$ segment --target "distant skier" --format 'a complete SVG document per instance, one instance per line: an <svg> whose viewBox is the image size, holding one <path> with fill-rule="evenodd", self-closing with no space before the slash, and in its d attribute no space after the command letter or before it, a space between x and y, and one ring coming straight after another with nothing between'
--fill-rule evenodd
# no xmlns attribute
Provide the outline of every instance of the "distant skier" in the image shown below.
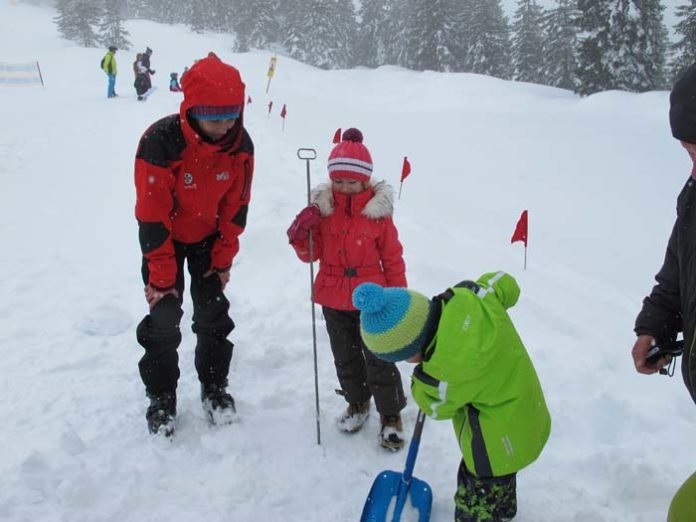
<svg viewBox="0 0 696 522"><path fill-rule="evenodd" d="M170 83L169 90L173 92L181 92L182 90L178 80L178 73L174 72L170 73Z"/></svg>
<svg viewBox="0 0 696 522"><path fill-rule="evenodd" d="M245 88L238 71L215 56L200 60L187 74L183 82L184 97L179 112L162 118L149 127L140 139L135 161L136 215L143 258L142 272L149 312L137 326L137 340L146 351L139 363L140 374L150 401L146 416L150 433L172 436L175 426L179 369L177 349L181 341L180 321L182 316L186 262L190 279L190 292L193 304L193 330L196 335L195 366L201 386L201 404L213 424L227 424L234 419L235 403L227 388L233 345L227 338L234 328L224 290L229 281L232 262L239 249L239 237L245 229L254 165L253 144L243 124Z"/></svg>
<svg viewBox="0 0 696 522"><path fill-rule="evenodd" d="M154 75L156 71L151 68L151 57L153 50L149 47L147 47L145 52L142 54L140 62L142 67L145 71L146 91L150 89L152 85L151 75Z"/></svg>
<svg viewBox="0 0 696 522"><path fill-rule="evenodd" d="M115 91L115 85L117 73L117 64L115 56L118 47L112 45L108 47L108 51L102 59L101 63L101 67L108 77L107 98L113 98L118 96Z"/></svg>
<svg viewBox="0 0 696 522"><path fill-rule="evenodd" d="M135 76L134 87L136 91L138 101L143 101L147 92L150 89L151 85L147 77L147 68L142 63L142 54L138 52L136 60L133 64L133 68Z"/></svg>
<svg viewBox="0 0 696 522"><path fill-rule="evenodd" d="M353 303L360 312L361 333L363 341L376 356L392 363L405 360L417 364L411 379L411 392L417 404L426 415L438 420L451 419L462 454L459 464L457 491L455 495L455 520L459 522L510 521L517 512L516 473L538 459L549 437L551 420L534 366L506 310L516 304L521 290L513 277L503 272L491 272L483 275L476 281L462 281L432 299L406 288L383 288L370 282L358 286L353 294Z"/></svg>

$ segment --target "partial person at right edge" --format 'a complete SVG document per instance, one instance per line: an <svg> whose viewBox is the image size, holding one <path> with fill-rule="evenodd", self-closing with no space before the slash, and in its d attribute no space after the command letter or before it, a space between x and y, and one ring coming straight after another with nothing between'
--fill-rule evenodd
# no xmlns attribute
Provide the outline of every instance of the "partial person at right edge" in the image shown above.
<svg viewBox="0 0 696 522"><path fill-rule="evenodd" d="M692 160L691 174L677 199L677 217L669 240L663 265L655 277L657 283L648 297L644 299L642 308L636 319L634 331L638 336L632 350L632 356L637 373L654 374L671 361L671 356L667 355L652 363L647 361L647 353L653 345L672 342L679 332L683 332L684 350L681 366L684 382L692 398L696 402L696 199L696 64L693 64L675 84L670 95L670 124L673 137L679 141ZM674 497L669 508L668 522L696 522L696 472L684 482Z"/></svg>
<svg viewBox="0 0 696 522"><path fill-rule="evenodd" d="M230 303L224 294L233 260L239 249L239 237L245 229L254 165L253 143L244 126L243 117L245 87L237 70L212 54L191 68L183 82L184 99L179 112L158 120L143 134L138 147L135 164L136 214L143 257L142 274L149 311L137 327L137 340L146 351L139 363L140 375L150 402L146 415L149 431L154 434L173 435L175 427L179 370L177 349L181 341L180 324L185 281L184 262L188 265L193 312L193 331L196 335L195 366L200 384L202 405L212 424L226 424L234 420L235 403L227 388L233 345L227 338L235 326L229 314Z"/></svg>

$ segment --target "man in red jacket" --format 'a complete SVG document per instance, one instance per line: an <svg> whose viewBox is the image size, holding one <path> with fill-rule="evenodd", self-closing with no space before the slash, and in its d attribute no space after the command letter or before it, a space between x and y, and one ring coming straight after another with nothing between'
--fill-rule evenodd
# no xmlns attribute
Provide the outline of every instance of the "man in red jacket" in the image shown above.
<svg viewBox="0 0 696 522"><path fill-rule="evenodd" d="M139 238L143 257L142 272L149 312L137 327L137 340L146 349L138 367L150 401L146 416L150 433L173 435L176 412L176 390L179 374L177 349L181 341L179 322L181 318L184 286L184 261L189 267L191 296L193 303L193 330L197 337L195 365L200 383L203 406L213 423L226 424L232 420L235 410L233 397L226 390L233 345L227 338L235 326L228 313L229 303L223 292L230 278L230 268L239 248L239 236L245 229L253 172L253 144L243 125L245 86L237 70L211 53L192 67L182 81L184 96L179 112L158 120L143 134L138 147L135 164L136 205L135 212L139 227Z"/></svg>

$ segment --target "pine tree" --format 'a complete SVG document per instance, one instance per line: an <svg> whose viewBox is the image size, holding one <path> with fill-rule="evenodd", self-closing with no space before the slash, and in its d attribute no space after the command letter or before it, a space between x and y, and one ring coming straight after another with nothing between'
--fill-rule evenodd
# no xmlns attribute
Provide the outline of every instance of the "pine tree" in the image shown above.
<svg viewBox="0 0 696 522"><path fill-rule="evenodd" d="M129 0L138 11L138 17L158 22L171 24L188 22L191 10L191 3L183 3L179 0Z"/></svg>
<svg viewBox="0 0 696 522"><path fill-rule="evenodd" d="M274 0L257 0L252 4L243 3L234 17L234 27L237 35L235 50L245 52L251 49L265 49L274 48L281 39L278 11L278 2Z"/></svg>
<svg viewBox="0 0 696 522"><path fill-rule="evenodd" d="M580 23L581 28L587 35L581 43L579 76L580 80L579 93L588 94L609 89L619 89L642 92L647 90L663 88L665 84L664 72L667 34L662 15L664 8L659 0L579 0L578 6L581 12Z"/></svg>
<svg viewBox="0 0 696 522"><path fill-rule="evenodd" d="M62 36L79 44L85 47L97 47L100 42L94 28L98 25L102 14L102 6L98 3L88 0L57 0L56 7L58 14L54 19Z"/></svg>
<svg viewBox="0 0 696 522"><path fill-rule="evenodd" d="M237 2L228 0L208 0L209 8L211 19L208 21L207 26L210 30L221 32L229 32L233 26L233 22L236 12ZM255 1L254 4L258 4L261 2Z"/></svg>
<svg viewBox="0 0 696 522"><path fill-rule="evenodd" d="M293 58L324 69L337 68L347 68L354 65L354 50L353 45L357 36L357 25L353 3L340 0L291 0L286 3L292 5L287 13L286 26L285 47Z"/></svg>
<svg viewBox="0 0 696 522"><path fill-rule="evenodd" d="M607 56L610 52L610 3L614 0L578 0L578 7L580 12L579 27L584 36L581 40L580 45L578 76L579 80L578 93L585 95L612 88L613 84L613 77L608 62Z"/></svg>
<svg viewBox="0 0 696 522"><path fill-rule="evenodd" d="M387 30L390 31L388 48L386 49L388 54L391 58L389 62L390 63L404 67L408 67L406 54L404 51L407 46L407 35L409 30L410 24L409 16L411 0L391 0L391 14Z"/></svg>
<svg viewBox="0 0 696 522"><path fill-rule="evenodd" d="M200 33L211 27L209 25L212 18L210 8L211 7L209 3L196 1L191 3L189 6L189 10L187 19L188 21L188 25L193 32Z"/></svg>
<svg viewBox="0 0 696 522"><path fill-rule="evenodd" d="M645 69L645 76L638 86L638 91L656 90L668 88L667 73L667 55L669 44L668 30L664 22L663 13L665 9L662 0L642 0L641 18L642 30L641 46L644 52L641 61Z"/></svg>
<svg viewBox="0 0 696 522"><path fill-rule="evenodd" d="M515 73L514 78L519 81L534 83L543 83L543 47L544 37L542 23L544 13L542 8L536 4L536 0L518 0L513 27L512 57Z"/></svg>
<svg viewBox="0 0 696 522"><path fill-rule="evenodd" d="M690 0L689 3L683 4L677 7L676 11L676 15L679 21L675 26L675 32L680 36L676 42L671 46L672 56L669 67L671 80L676 81L684 72L684 71L696 61L696 0Z"/></svg>
<svg viewBox="0 0 696 522"><path fill-rule="evenodd" d="M405 32L400 63L412 69L419 70L450 71L461 71L464 67L464 36L467 10L461 0L412 0L407 9L407 27Z"/></svg>
<svg viewBox="0 0 696 522"><path fill-rule="evenodd" d="M55 7L56 8L57 14L54 20L58 28L59 33L66 39L71 40L77 36L77 26L74 15L74 5L76 0L57 0Z"/></svg>
<svg viewBox="0 0 696 522"><path fill-rule="evenodd" d="M659 0L615 0L611 20L611 31L610 36L611 52L609 57L613 78L613 88L640 92L663 88L665 84L664 70L667 34L662 15L664 8Z"/></svg>
<svg viewBox="0 0 696 522"><path fill-rule="evenodd" d="M469 28L465 37L465 61L463 70L492 76L509 80L512 76L511 47L508 21L504 14L499 0L461 0L467 8L468 15L466 23Z"/></svg>
<svg viewBox="0 0 696 522"><path fill-rule="evenodd" d="M578 74L578 19L580 15L575 0L556 0L557 6L547 11L542 22L545 36L543 47L543 84L570 90L577 91L579 84Z"/></svg>
<svg viewBox="0 0 696 522"><path fill-rule="evenodd" d="M123 26L123 22L122 15L125 4L125 0L106 0L105 4L103 17L100 26L100 41L105 46L115 45L118 49L129 50L131 43L128 38L130 34Z"/></svg>
<svg viewBox="0 0 696 522"><path fill-rule="evenodd" d="M356 63L370 67L377 67L383 65L396 63L396 54L394 50L398 48L396 42L397 31L395 30L393 0L373 0L362 3L360 14L359 36L356 45Z"/></svg>

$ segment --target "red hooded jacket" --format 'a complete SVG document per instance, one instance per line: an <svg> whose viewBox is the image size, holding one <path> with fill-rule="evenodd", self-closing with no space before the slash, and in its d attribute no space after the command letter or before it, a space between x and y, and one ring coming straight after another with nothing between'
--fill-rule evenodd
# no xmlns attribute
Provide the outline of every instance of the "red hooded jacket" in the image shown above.
<svg viewBox="0 0 696 522"><path fill-rule="evenodd" d="M135 168L136 201L135 214L139 224L139 240L149 273L149 285L162 290L172 288L176 282L177 268L172 240L183 243L195 243L216 234L212 255L212 269L228 270L239 249L239 236L245 228L253 174L253 143L243 126L244 86L237 70L221 61L212 52L208 57L197 62L187 73L183 79L184 98L179 113L168 116L154 123L141 137L136 155ZM195 121L188 116L188 110L195 105L216 106L239 106L239 116L234 127L218 142L212 143L198 132Z"/></svg>
<svg viewBox="0 0 696 522"><path fill-rule="evenodd" d="M398 233L392 219L393 207L393 191L383 181L358 194L348 195L332 191L330 184L320 185L312 191L311 201L319 206L322 217L318 226L312 233L313 243L312 260L320 260L319 270L314 285L315 302L339 310L355 310L352 301L352 292L360 283L371 282L390 287L407 287L402 246L398 238ZM291 243L301 261L309 262L309 239L302 239Z"/></svg>

